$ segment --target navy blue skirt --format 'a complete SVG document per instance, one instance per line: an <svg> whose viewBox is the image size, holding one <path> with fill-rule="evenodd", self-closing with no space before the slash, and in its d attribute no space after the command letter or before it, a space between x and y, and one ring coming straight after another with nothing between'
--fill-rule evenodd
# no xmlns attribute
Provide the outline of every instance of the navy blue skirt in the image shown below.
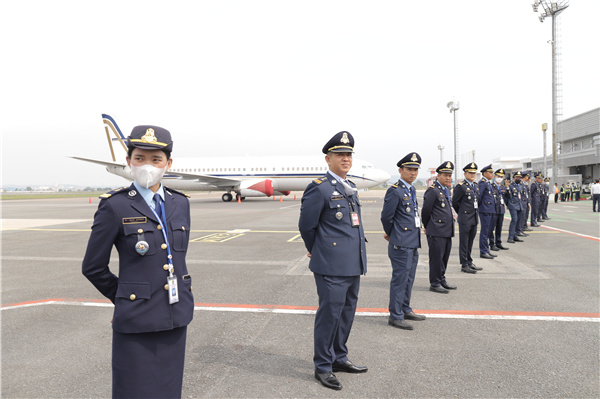
<svg viewBox="0 0 600 399"><path fill-rule="evenodd" d="M187 327L181 327L171 330L145 333L125 334L113 331L112 362L112 394L113 398L181 398Z"/></svg>

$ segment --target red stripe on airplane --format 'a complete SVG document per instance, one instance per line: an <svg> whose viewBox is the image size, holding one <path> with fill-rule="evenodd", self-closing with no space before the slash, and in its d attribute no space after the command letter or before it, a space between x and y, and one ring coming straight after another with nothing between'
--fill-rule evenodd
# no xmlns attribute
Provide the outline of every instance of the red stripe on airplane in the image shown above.
<svg viewBox="0 0 600 399"><path fill-rule="evenodd" d="M261 192L265 194L270 198L273 194L274 190L273 189L272 181L270 179L266 179L247 188L250 189Z"/></svg>

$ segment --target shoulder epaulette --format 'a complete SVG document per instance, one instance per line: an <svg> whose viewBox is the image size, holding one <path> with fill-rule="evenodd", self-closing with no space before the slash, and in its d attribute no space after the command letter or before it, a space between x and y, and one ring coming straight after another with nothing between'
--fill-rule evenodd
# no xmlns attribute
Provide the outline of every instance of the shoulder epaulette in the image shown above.
<svg viewBox="0 0 600 399"><path fill-rule="evenodd" d="M395 184L393 184L392 187L396 188L400 185L397 183Z"/></svg>
<svg viewBox="0 0 600 399"><path fill-rule="evenodd" d="M164 187L167 194L174 193L185 196L185 197L190 198L190 196L180 191L178 191L169 187Z"/></svg>
<svg viewBox="0 0 600 399"><path fill-rule="evenodd" d="M314 183L316 184L320 184L328 179L326 178L328 177L324 176L313 180Z"/></svg>
<svg viewBox="0 0 600 399"><path fill-rule="evenodd" d="M108 192L99 196L100 199L105 199L109 198L113 195L117 193L121 192L129 188L129 186L125 186Z"/></svg>

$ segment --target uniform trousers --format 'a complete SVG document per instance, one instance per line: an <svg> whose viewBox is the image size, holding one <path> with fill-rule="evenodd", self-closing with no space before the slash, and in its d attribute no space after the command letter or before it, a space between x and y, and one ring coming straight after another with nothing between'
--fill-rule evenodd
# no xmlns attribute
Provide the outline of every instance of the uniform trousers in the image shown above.
<svg viewBox="0 0 600 399"><path fill-rule="evenodd" d="M490 234L490 245L501 246L502 244L501 236L504 217L504 214L496 214L495 217L495 226L493 230Z"/></svg>
<svg viewBox="0 0 600 399"><path fill-rule="evenodd" d="M558 201L559 194L557 193L555 193L554 196L554 203L557 203Z"/></svg>
<svg viewBox="0 0 600 399"><path fill-rule="evenodd" d="M536 200L531 202L531 219L530 223L535 225L537 221L540 216L540 208L541 202L540 200Z"/></svg>
<svg viewBox="0 0 600 399"><path fill-rule="evenodd" d="M427 235L427 239L429 248L429 273L430 285L434 287L439 287L442 283L446 283L445 274L450 254L452 241L451 237L439 237Z"/></svg>
<svg viewBox="0 0 600 399"><path fill-rule="evenodd" d="M477 232L477 224L470 225L464 224L459 224L459 258L461 266L470 264L474 261L471 256L473 243Z"/></svg>
<svg viewBox="0 0 600 399"><path fill-rule="evenodd" d="M593 210L594 212L599 211L600 213L600 194L594 194L592 195L593 205Z"/></svg>
<svg viewBox="0 0 600 399"><path fill-rule="evenodd" d="M494 215L496 214L490 213L480 213L480 219L481 223L479 240L479 244L480 254L485 254L490 252L489 245L488 241L493 223Z"/></svg>
<svg viewBox="0 0 600 399"><path fill-rule="evenodd" d="M538 217L538 221L542 221L542 219L546 219L547 217L546 210L547 212L548 200L548 196L544 195L541 198L540 204Z"/></svg>
<svg viewBox="0 0 600 399"><path fill-rule="evenodd" d="M388 255L391 261L393 271L390 286L390 292L389 309L390 315L393 319L400 320L404 319L404 314L412 312L410 305L410 300L418 262L418 249L414 248L398 247L390 243L388 246Z"/></svg>
<svg viewBox="0 0 600 399"><path fill-rule="evenodd" d="M530 208L532 206L527 206L526 204L525 209L523 212L523 216L521 224L521 229L522 233L528 226L527 225L528 218L529 220Z"/></svg>
<svg viewBox="0 0 600 399"><path fill-rule="evenodd" d="M155 332L126 334L113 331L112 360L112 398L181 398L184 366L187 326L170 330Z"/></svg>
<svg viewBox="0 0 600 399"><path fill-rule="evenodd" d="M328 276L314 273L319 301L319 307L315 315L314 336L314 355L313 359L317 373L327 373L333 371L331 366L344 363L348 360L348 350L346 345L352 326L356 309L360 284L360 276Z"/></svg>
<svg viewBox="0 0 600 399"><path fill-rule="evenodd" d="M511 217L511 221L509 227L509 239L513 239L516 238L519 231L520 221L522 217L522 210L510 209L509 210Z"/></svg>

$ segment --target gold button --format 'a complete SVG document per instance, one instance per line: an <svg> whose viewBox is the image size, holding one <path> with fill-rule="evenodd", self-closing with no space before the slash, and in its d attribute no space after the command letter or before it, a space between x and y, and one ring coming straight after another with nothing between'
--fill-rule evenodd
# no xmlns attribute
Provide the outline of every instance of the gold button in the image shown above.
<svg viewBox="0 0 600 399"><path fill-rule="evenodd" d="M136 295L135 294L131 294L130 296L130 300L132 301L136 299Z"/></svg>
<svg viewBox="0 0 600 399"><path fill-rule="evenodd" d="M164 242L161 246L162 249L166 249L167 247L167 246Z"/></svg>
<svg viewBox="0 0 600 399"><path fill-rule="evenodd" d="M165 290L168 290L169 286L168 288L168 284L165 284L164 287Z"/></svg>
<svg viewBox="0 0 600 399"><path fill-rule="evenodd" d="M159 230L163 230L162 229L161 225L157 225L157 229Z"/></svg>
<svg viewBox="0 0 600 399"><path fill-rule="evenodd" d="M138 233L140 234L143 233L143 229L139 228L141 229L138 229Z"/></svg>
<svg viewBox="0 0 600 399"><path fill-rule="evenodd" d="M169 265L167 264L166 263L163 267L163 268L165 271L169 269Z"/></svg>
<svg viewBox="0 0 600 399"><path fill-rule="evenodd" d="M408 228L404 228L405 232L407 229Z"/></svg>
<svg viewBox="0 0 600 399"><path fill-rule="evenodd" d="M190 286L190 291L192 291L192 286Z"/></svg>
<svg viewBox="0 0 600 399"><path fill-rule="evenodd" d="M440 223L443 221L439 220Z"/></svg>
<svg viewBox="0 0 600 399"><path fill-rule="evenodd" d="M182 230L185 231L185 226L182 226Z"/></svg>
<svg viewBox="0 0 600 399"><path fill-rule="evenodd" d="M333 245L334 246L338 245L334 242Z"/></svg>

